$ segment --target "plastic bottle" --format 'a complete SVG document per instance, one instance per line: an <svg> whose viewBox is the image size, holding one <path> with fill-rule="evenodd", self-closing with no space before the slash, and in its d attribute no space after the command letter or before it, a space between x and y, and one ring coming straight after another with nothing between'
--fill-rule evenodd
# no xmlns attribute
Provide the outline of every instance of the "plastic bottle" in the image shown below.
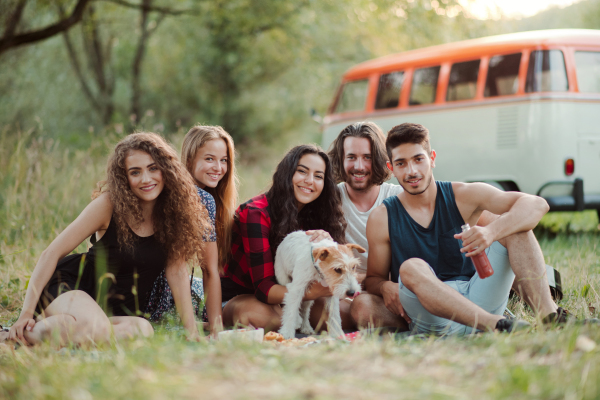
<svg viewBox="0 0 600 400"><path fill-rule="evenodd" d="M484 279L491 276L494 272L490 262L485 252L482 252L474 256L470 257L480 278ZM469 224L466 224L461 227L463 233L469 230L470 228Z"/></svg>

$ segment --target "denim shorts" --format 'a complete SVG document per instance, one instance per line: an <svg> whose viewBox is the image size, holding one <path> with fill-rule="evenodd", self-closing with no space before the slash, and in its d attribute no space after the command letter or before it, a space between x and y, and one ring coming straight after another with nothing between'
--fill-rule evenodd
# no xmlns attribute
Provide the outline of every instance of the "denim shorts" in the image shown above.
<svg viewBox="0 0 600 400"><path fill-rule="evenodd" d="M447 281L443 283L454 289L462 295L491 314L502 315L506 307L509 295L515 276L510 265L507 249L498 242L495 242L485 251L494 270L494 275L485 279L480 279L477 273L468 281ZM399 295L401 304L412 321L408 326L413 333L424 334L437 334L460 335L469 334L475 329L444 318L435 316L427 311L421 304L414 293L407 289L400 280L399 285Z"/></svg>

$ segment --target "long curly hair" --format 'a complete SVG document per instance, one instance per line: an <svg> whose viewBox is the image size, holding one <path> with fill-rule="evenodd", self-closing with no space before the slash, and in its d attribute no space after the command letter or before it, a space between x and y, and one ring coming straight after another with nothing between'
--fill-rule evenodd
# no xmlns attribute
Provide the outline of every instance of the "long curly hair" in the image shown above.
<svg viewBox="0 0 600 400"><path fill-rule="evenodd" d="M237 190L238 180L235 169L235 151L233 139L221 126L212 126L196 125L189 130L184 139L182 147L181 160L186 167L190 174L193 174L194 167L193 163L197 152L210 140L221 139L225 142L227 149L227 172L219 182L215 188L206 187L205 190L213 196L216 206L216 218L215 220L219 258L219 270L222 271L223 266L227 263L231 247L231 231L238 198L238 194Z"/></svg>
<svg viewBox="0 0 600 400"><path fill-rule="evenodd" d="M128 181L125 162L130 153L135 150L142 151L150 155L160 170L164 181L164 187L157 199L152 212L152 219L155 237L165 248L169 260L184 260L201 266L202 250L204 246L203 235L211 229L207 210L202 204L198 195L192 178L178 158L177 153L162 137L154 133L141 132L130 134L118 143L107 164L107 180L99 183L91 198L95 198L103 192L108 192L113 208L113 218L116 224L119 243L122 247L132 249L136 239L130 227L136 227L143 222L142 206L139 198L132 192Z"/></svg>
<svg viewBox="0 0 600 400"><path fill-rule="evenodd" d="M275 251L285 236L294 231L301 229L306 230L321 229L327 231L335 241L342 244L346 243L345 235L346 225L342 209L342 202L340 193L335 182L330 161L327 155L320 147L311 144L296 146L289 151L278 165L272 179L272 186L266 193L272 223L269 240ZM292 179L301 158L307 154L314 154L320 156L326 164L323 190L318 198L312 202L307 204L298 213L297 201L295 197Z"/></svg>

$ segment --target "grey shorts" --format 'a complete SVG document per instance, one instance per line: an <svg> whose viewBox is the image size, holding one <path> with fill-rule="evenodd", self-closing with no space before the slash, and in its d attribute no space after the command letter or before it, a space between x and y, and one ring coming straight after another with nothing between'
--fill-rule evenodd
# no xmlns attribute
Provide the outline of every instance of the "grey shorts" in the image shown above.
<svg viewBox="0 0 600 400"><path fill-rule="evenodd" d="M471 301L490 313L497 315L502 315L506 307L510 291L515 277L509 262L507 249L498 242L495 242L485 251L494 270L494 274L484 280L480 279L477 273L468 281L448 281L442 282L452 288ZM399 285L399 295L401 304L412 321L408 326L414 333L435 334L464 335L470 333L475 329L444 318L435 316L427 311L421 304L414 293L407 289L400 280Z"/></svg>

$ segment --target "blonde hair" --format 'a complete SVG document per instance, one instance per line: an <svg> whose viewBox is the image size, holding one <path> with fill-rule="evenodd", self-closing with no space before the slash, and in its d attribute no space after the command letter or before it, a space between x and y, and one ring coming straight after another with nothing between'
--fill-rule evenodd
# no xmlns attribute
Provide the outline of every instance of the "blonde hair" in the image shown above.
<svg viewBox="0 0 600 400"><path fill-rule="evenodd" d="M205 187L205 190L213 196L216 204L216 217L215 224L219 257L219 271L222 273L224 265L227 263L231 245L231 229L238 198L237 188L238 180L235 170L235 151L233 139L221 126L214 126L196 125L189 130L184 139L181 156L182 162L193 177L194 164L193 164L197 151L205 145L209 140L221 139L225 141L227 149L227 171L215 188Z"/></svg>
<svg viewBox="0 0 600 400"><path fill-rule="evenodd" d="M141 132L128 135L117 144L107 163L107 180L99 183L91 198L96 198L103 192L108 192L113 208L113 217L116 223L119 244L125 248L133 249L134 237L128 225L138 226L143 220L141 201L131 190L126 173L126 160L132 151L142 151L150 155L160 170L164 181L164 188L158 197L152 213L155 237L166 249L169 260L183 260L201 265L204 243L201 235L210 228L208 214L198 197L193 180L180 162L174 149L160 136L154 133Z"/></svg>

